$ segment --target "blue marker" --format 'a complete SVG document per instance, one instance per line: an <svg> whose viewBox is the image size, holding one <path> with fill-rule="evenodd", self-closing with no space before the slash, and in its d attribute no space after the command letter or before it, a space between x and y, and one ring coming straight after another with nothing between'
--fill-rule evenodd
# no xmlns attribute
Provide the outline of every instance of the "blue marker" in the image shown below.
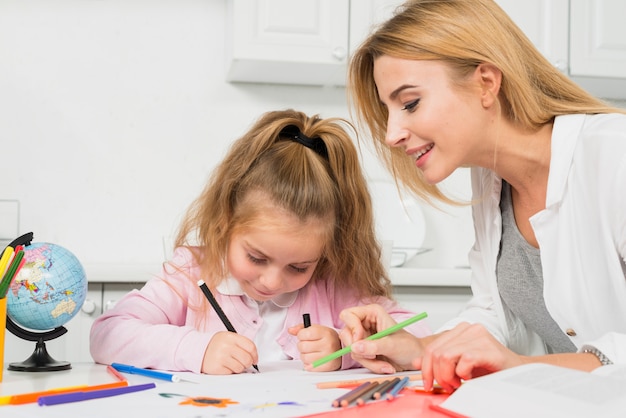
<svg viewBox="0 0 626 418"><path fill-rule="evenodd" d="M173 382L178 382L181 380L180 376L173 374L149 369L145 369L132 366L118 363L112 363L111 366L116 370L120 372L125 373L135 374L158 379L165 380Z"/></svg>

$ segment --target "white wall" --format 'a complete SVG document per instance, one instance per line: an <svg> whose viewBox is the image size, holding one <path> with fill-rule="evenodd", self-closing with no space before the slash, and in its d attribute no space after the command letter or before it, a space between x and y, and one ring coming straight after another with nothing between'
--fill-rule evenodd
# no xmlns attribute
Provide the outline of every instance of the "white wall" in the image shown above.
<svg viewBox="0 0 626 418"><path fill-rule="evenodd" d="M86 266L100 264L120 266L159 263L163 256L162 237L172 234L182 213L199 191L230 143L247 129L254 119L267 110L293 108L324 117L349 117L344 88L241 84L231 84L224 81L225 0L1 0L0 5L0 141L2 145L0 171L0 199L17 199L20 203L20 233L34 231L36 241L55 242L73 251ZM468 207L445 214L426 208L427 228L425 246L435 247L426 262L450 267L466 263L466 254L473 239ZM363 157L370 178L387 178L371 156ZM468 177L463 173L449 182L453 188L464 189Z"/></svg>

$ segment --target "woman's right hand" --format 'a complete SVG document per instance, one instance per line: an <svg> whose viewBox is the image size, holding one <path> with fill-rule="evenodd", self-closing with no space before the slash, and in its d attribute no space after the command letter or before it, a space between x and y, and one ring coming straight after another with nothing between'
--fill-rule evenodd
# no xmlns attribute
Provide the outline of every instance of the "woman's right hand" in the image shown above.
<svg viewBox="0 0 626 418"><path fill-rule="evenodd" d="M222 331L215 334L209 343L205 351L201 372L207 374L223 375L228 374L237 374L242 372L256 364L258 360L258 353L255 345L251 340L246 337L236 333L226 331Z"/></svg>
<svg viewBox="0 0 626 418"><path fill-rule="evenodd" d="M375 340L364 340L366 337L395 325L396 321L388 314L382 306L374 304L345 309L339 316L346 326L340 333L340 337L344 346L352 345L352 358L365 367L376 373L389 374L406 370L415 370L414 362L422 353L423 347L420 339L405 331L401 330L383 338Z"/></svg>

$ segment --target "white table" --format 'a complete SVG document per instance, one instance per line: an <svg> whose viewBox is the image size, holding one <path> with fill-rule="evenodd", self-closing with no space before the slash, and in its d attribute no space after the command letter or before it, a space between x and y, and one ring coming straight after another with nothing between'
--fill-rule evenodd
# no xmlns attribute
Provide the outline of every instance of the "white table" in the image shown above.
<svg viewBox="0 0 626 418"><path fill-rule="evenodd" d="M131 385L152 382L158 384L155 389L112 397L68 404L42 407L37 404L0 406L1 418L18 417L87 417L91 418L106 417L168 417L253 417L257 415L274 418L299 416L332 410L331 401L346 393L346 389L317 389L316 383L327 381L338 381L382 376L372 374L363 369L325 373L304 372L299 361L287 361L259 365L261 372L222 376L195 375L190 373L177 373L195 382L172 383L136 375L125 375ZM115 377L106 370L106 366L89 363L72 364L72 369L67 371L28 373L4 370L4 380L0 385L0 396L32 392L79 385L95 385L117 381ZM209 406L202 407L184 404L195 397L205 397L227 399L237 403L224 408Z"/></svg>

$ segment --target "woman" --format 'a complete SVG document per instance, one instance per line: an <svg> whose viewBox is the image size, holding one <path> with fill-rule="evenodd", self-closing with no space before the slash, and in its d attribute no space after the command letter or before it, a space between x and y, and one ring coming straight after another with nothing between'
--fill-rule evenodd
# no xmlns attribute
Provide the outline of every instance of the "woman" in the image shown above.
<svg viewBox="0 0 626 418"><path fill-rule="evenodd" d="M368 127L378 152L401 185L430 202L454 203L435 186L459 167L471 167L475 243L469 255L473 296L466 309L431 337L417 338L401 332L376 341L359 341L353 345L353 357L375 372L389 373L404 369L422 369L426 389L435 381L448 390L455 390L463 380L529 362L545 362L587 371L604 364L626 362L626 117L623 110L613 108L589 95L551 65L496 3L490 0L407 1L392 18L379 27L355 52L349 68L349 88L358 119ZM394 323L380 307L373 305L345 310L341 316L347 325L341 336L347 345Z"/></svg>

